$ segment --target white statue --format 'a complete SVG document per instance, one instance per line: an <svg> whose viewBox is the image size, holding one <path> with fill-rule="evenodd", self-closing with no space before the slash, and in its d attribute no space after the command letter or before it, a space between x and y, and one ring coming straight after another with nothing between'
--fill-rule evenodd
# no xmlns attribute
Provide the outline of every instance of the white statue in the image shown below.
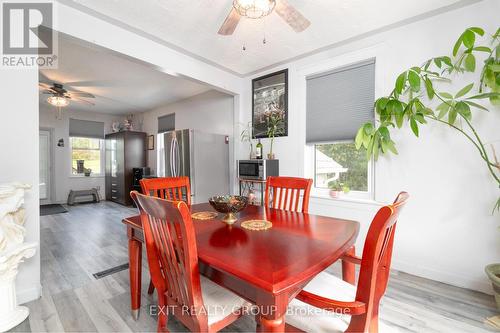
<svg viewBox="0 0 500 333"><path fill-rule="evenodd" d="M24 243L24 239L25 229L24 225L25 217L25 212L23 207L25 190L32 187L29 185L18 183L0 184L0 332L6 331L16 326L27 318L29 311L26 307L17 305L15 286L15 279L18 272L18 265L26 258L32 257L36 251L37 243Z"/></svg>

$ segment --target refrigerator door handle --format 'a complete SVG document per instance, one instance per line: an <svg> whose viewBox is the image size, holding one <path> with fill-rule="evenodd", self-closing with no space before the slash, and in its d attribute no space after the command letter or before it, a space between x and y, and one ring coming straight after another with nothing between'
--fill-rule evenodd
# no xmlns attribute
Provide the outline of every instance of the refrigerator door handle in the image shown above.
<svg viewBox="0 0 500 333"><path fill-rule="evenodd" d="M180 175L180 171L181 167L180 162L181 164L180 155L180 150L179 145L177 139L176 140L176 144L175 148L176 158L175 162L176 162L175 166L176 172L176 177L179 177Z"/></svg>
<svg viewBox="0 0 500 333"><path fill-rule="evenodd" d="M170 176L172 177L176 176L174 175L173 162L173 157L174 159L173 152L175 142L174 139L171 141L170 148Z"/></svg>

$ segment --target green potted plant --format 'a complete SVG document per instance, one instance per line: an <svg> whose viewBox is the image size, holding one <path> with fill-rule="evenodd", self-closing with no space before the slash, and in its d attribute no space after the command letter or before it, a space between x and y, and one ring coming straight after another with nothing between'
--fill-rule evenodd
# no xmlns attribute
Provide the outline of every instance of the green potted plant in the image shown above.
<svg viewBox="0 0 500 333"><path fill-rule="evenodd" d="M85 168L84 171L84 176L89 177L91 174L92 170L88 168Z"/></svg>
<svg viewBox="0 0 500 333"><path fill-rule="evenodd" d="M275 157L273 152L273 148L274 138L277 136L284 134L284 120L282 114L279 109L275 111L272 111L266 119L267 125L267 135L270 140L270 149L268 155L267 154L268 159L274 159Z"/></svg>
<svg viewBox="0 0 500 333"><path fill-rule="evenodd" d="M397 154L395 143L391 138L390 131L395 128L402 128L404 123L408 123L415 136L419 137L419 127L431 122L442 124L461 135L473 145L495 183L500 189L500 164L496 158L493 146L489 150L473 124L473 113L487 111L490 106L496 107L500 106L500 27L489 39L489 43L483 44L477 42L486 33L480 27L470 27L463 32L455 43L451 55L440 56L429 59L420 66L411 67L399 75L390 94L375 101L375 111L379 118L376 124L366 123L359 128L355 140L357 149L365 148L368 159L373 156L376 161L380 154L390 153ZM442 85L437 82L454 82L466 72L476 72L478 66L481 70L479 82L467 84L455 94L441 90ZM496 295L497 305L500 311L500 263L489 265L484 269L492 282ZM476 57L480 54L486 55L484 62L481 67L476 65ZM493 213L500 211L500 195L493 207Z"/></svg>
<svg viewBox="0 0 500 333"><path fill-rule="evenodd" d="M328 187L330 190L330 197L335 198L339 197L342 192L346 193L349 192L349 188L343 183L338 179L337 180L333 180L328 182Z"/></svg>

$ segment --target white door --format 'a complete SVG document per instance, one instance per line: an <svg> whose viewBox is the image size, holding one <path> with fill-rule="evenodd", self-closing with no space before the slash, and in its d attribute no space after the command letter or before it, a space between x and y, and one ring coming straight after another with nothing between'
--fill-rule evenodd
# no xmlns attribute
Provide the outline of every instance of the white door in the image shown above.
<svg viewBox="0 0 500 333"><path fill-rule="evenodd" d="M51 202L51 135L50 131L44 130L40 130L39 135L39 183L40 201L43 205Z"/></svg>

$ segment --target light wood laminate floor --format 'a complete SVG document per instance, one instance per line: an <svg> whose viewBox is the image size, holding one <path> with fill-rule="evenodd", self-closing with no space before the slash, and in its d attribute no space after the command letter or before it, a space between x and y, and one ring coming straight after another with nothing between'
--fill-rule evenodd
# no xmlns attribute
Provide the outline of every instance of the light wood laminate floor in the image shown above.
<svg viewBox="0 0 500 333"><path fill-rule="evenodd" d="M139 321L134 321L130 314L129 284L128 269L97 280L91 274L128 262L126 230L120 219L137 213L135 209L104 201L98 204L89 204L70 207L68 213L41 217L41 281L43 289L43 297L27 304L31 314L27 320L11 331L16 332L148 332L156 330L156 318L149 315L149 307L156 303L155 298L147 295L149 279L145 257L143 263L142 309ZM399 272L393 270L387 292L382 301L379 319L403 332L487 332L494 331L483 323L484 318L496 315L493 297L482 293L460 288ZM256 331L253 318L243 317L223 331L228 332L241 332ZM172 332L187 331L184 326L171 317L169 321L169 328ZM338 275L338 268L335 264L329 271Z"/></svg>

